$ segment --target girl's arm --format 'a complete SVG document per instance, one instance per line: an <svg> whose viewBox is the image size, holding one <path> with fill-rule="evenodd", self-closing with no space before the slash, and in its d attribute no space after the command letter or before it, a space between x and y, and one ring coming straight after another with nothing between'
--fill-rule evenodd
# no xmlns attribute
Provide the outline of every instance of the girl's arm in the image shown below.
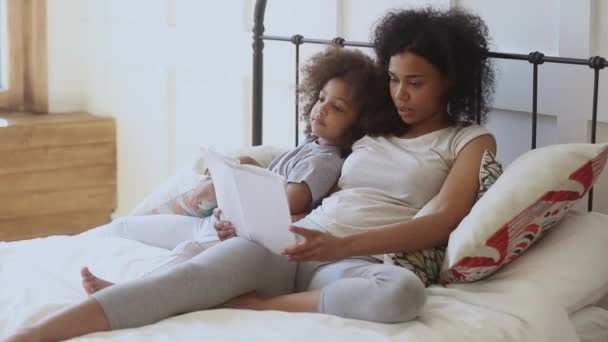
<svg viewBox="0 0 608 342"><path fill-rule="evenodd" d="M291 215L296 215L300 214L305 213L309 210L312 202L312 193L308 185L302 182L303 183L288 183L287 188L287 194L289 207Z"/></svg>
<svg viewBox="0 0 608 342"><path fill-rule="evenodd" d="M334 237L328 234L307 230L302 228L292 227L292 231L304 236L307 241L286 250L285 254L295 261L322 260L333 260L358 255L371 255L419 250L447 244L450 234L470 211L473 206L479 187L479 169L482 157L486 149L495 152L496 146L494 138L488 134L474 139L461 150L438 195L436 208L433 213L422 217L385 226L358 234L342 238Z"/></svg>

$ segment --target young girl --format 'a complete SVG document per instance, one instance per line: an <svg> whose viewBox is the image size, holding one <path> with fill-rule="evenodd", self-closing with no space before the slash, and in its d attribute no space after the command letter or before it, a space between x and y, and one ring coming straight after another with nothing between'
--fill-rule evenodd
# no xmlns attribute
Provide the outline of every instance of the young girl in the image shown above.
<svg viewBox="0 0 608 342"><path fill-rule="evenodd" d="M344 158L349 154L352 143L363 136L363 123L365 115L374 112L382 86L380 74L373 60L358 50L331 47L311 57L308 64L303 67L303 79L300 90L303 106L302 120L306 122L305 132L307 139L296 148L280 155L271 162L268 169L285 177L287 182L287 194L291 215L302 216L316 206L338 179ZM161 271L190 258L216 243L218 235L221 241L235 234L224 235L215 231L212 217L201 218L175 215L149 215L141 216L123 217L97 229L93 234L123 237L158 247L174 250L169 261L149 273ZM81 272L85 290L89 295L113 284L95 276L86 267ZM204 195L207 201L212 200L208 194L215 194L211 182L203 182L197 192ZM252 157L240 157L242 163L259 165Z"/></svg>
<svg viewBox="0 0 608 342"><path fill-rule="evenodd" d="M474 124L474 107L485 113L492 88L492 71L487 58L487 29L479 17L459 11L441 11L425 9L393 12L383 17L374 33L377 56L386 76L392 102L392 116L380 112L367 123L370 134L354 144L352 153L345 161L336 191L309 215L295 224L292 230L306 240L284 251L287 258L272 254L259 246L239 237L230 238L164 274L110 287L96 293L87 300L46 320L23 334L31 338L61 339L91 332L141 326L181 313L218 307L280 310L294 312L316 312L383 323L402 322L416 318L426 299L423 283L414 273L403 267L382 264L371 256L382 254L417 250L445 245L450 234L473 206L479 185L478 176L480 161L486 149L495 151L495 141L488 131ZM435 196L437 204L429 215L413 218L414 214ZM479 79L484 87L481 93L476 89ZM232 227L217 224L229 232ZM120 305L128 300L129 307ZM482 100L476 108L477 97Z"/></svg>

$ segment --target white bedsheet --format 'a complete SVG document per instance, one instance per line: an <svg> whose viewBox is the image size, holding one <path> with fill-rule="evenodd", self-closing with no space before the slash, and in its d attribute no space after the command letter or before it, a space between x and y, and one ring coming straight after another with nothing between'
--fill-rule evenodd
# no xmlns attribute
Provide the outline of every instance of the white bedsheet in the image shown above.
<svg viewBox="0 0 608 342"><path fill-rule="evenodd" d="M608 310L595 306L590 306L578 311L570 316L578 336L582 342L604 342L608 341Z"/></svg>
<svg viewBox="0 0 608 342"><path fill-rule="evenodd" d="M437 286L428 288L428 300L418 320L401 324L384 325L317 314L293 314L273 311L259 312L240 310L214 310L184 314L146 327L87 335L78 339L84 341L108 340L177 341L199 340L212 341L309 341L313 340L332 341L463 341L562 341L566 342L579 341L572 324L565 312L529 283L501 281L481 281L475 284L455 285L445 288ZM162 262L168 251L121 239L98 238L87 234L74 237L59 236L11 243L0 243L0 337L19 327L33 323L54 312L87 297L82 289L79 269L87 264L95 274L113 281L123 281L138 277Z"/></svg>

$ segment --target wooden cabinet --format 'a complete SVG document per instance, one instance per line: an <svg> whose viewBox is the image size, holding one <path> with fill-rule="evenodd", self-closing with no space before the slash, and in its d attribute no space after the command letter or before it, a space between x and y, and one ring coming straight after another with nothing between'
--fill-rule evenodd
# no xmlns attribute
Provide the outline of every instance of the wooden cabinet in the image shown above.
<svg viewBox="0 0 608 342"><path fill-rule="evenodd" d="M110 214L116 207L116 131L114 118L81 113L70 113L39 115L19 113L0 113L0 242L61 234L75 234L110 221Z"/></svg>

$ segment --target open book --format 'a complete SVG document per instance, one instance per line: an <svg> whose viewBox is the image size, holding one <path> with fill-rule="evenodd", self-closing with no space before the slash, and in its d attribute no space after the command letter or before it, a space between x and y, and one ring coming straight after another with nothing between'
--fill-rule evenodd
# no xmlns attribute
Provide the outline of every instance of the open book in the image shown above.
<svg viewBox="0 0 608 342"><path fill-rule="evenodd" d="M287 247L296 243L295 235L289 231L291 219L286 192L286 183L284 177L268 170L254 165L241 165L238 160L221 154L209 148L202 148L202 156L214 182L215 189L218 206L222 211L222 218L231 222L235 228L237 236L243 237L258 243L275 253L279 254Z"/></svg>

